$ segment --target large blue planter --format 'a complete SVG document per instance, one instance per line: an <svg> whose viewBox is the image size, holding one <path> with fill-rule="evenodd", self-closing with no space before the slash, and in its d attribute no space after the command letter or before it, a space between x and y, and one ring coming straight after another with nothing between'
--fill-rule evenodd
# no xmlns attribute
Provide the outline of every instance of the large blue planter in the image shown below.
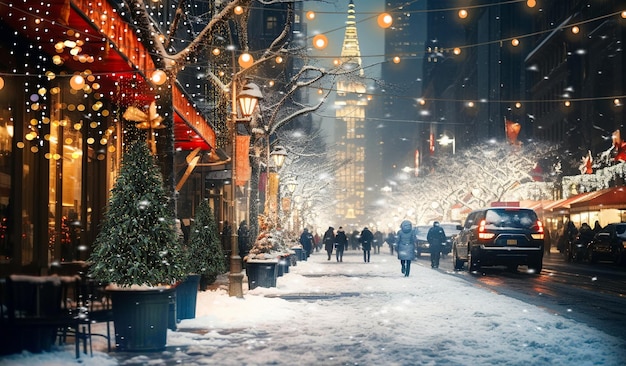
<svg viewBox="0 0 626 366"><path fill-rule="evenodd" d="M120 351L144 352L148 351L161 351L165 349L167 337L167 332L169 320L176 313L171 311L171 305L173 301L175 306L175 287L166 289L142 290L108 290L111 295L115 332L116 348Z"/></svg>

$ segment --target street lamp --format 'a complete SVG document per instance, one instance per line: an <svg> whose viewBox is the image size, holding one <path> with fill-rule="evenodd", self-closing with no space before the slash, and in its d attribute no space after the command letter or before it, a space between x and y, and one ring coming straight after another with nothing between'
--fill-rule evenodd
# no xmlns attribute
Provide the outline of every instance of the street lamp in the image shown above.
<svg viewBox="0 0 626 366"><path fill-rule="evenodd" d="M277 169L280 169L284 163L285 159L287 155L287 152L285 148L281 146L275 146L271 153L270 152L270 157L272 158L275 165Z"/></svg>
<svg viewBox="0 0 626 366"><path fill-rule="evenodd" d="M237 137L237 125L238 121L247 122L257 106L258 100L263 98L259 88L256 84L250 83L246 84L240 93L237 96L236 81L233 77L231 88L231 104L232 158L232 173L230 189L231 207L231 217L234 225L239 225L236 192L236 165L237 157L236 153ZM231 250L229 280L229 296L243 297L243 291L242 286L243 278L241 258L238 252L238 236L236 226L231 235ZM242 118L238 118L237 105L239 99Z"/></svg>
<svg viewBox="0 0 626 366"><path fill-rule="evenodd" d="M453 156L455 153L455 138L451 138L448 136L444 134L438 141L441 146L446 146L450 144L452 144L452 150Z"/></svg>

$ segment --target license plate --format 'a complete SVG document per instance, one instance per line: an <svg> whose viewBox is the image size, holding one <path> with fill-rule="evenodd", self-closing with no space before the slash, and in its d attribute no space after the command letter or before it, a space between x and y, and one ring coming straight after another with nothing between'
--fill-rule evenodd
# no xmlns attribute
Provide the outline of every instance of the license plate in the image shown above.
<svg viewBox="0 0 626 366"><path fill-rule="evenodd" d="M509 245L517 245L517 240L515 239L507 239L506 244Z"/></svg>

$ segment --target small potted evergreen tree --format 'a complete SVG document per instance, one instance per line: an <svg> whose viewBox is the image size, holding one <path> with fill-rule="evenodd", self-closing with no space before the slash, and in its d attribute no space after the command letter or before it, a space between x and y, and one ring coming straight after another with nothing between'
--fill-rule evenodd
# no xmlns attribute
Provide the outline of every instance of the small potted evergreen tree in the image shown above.
<svg viewBox="0 0 626 366"><path fill-rule="evenodd" d="M195 218L191 225L189 238L188 242L184 248L184 254L186 269L188 274L187 279L177 286L177 320L195 318L196 303L198 287L201 277L203 277L203 283L210 284L216 280L217 276L225 272L225 267L223 259L223 252L220 239L219 232L213 213L208 201L204 200L198 206L195 213Z"/></svg>
<svg viewBox="0 0 626 366"><path fill-rule="evenodd" d="M185 272L175 226L174 213L163 185L161 173L146 143L137 141L131 144L123 157L120 171L113 188L100 230L95 241L89 260L91 264L89 274L98 281L110 283L108 289L112 299L116 344L120 351L157 351L165 348L167 335L168 318L176 315L171 312L175 291L174 285L185 277Z"/></svg>

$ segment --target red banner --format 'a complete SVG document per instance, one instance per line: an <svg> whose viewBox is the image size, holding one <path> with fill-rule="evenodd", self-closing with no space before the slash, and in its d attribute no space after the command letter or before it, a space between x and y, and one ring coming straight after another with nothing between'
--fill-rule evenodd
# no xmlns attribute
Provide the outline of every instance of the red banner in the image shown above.
<svg viewBox="0 0 626 366"><path fill-rule="evenodd" d="M521 129L521 125L518 123L513 121L507 120L505 117L505 131L506 137L509 143L513 144L517 144L517 140L519 133Z"/></svg>
<svg viewBox="0 0 626 366"><path fill-rule="evenodd" d="M249 179L250 179L251 173L249 154L250 136L242 136L238 135L236 138L236 157L235 168L236 166L235 184L238 186L244 186Z"/></svg>

